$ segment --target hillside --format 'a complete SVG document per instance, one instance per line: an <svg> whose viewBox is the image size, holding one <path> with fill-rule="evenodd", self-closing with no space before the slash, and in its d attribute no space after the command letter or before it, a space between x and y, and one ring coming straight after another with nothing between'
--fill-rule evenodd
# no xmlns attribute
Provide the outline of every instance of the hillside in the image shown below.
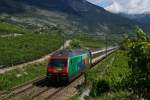
<svg viewBox="0 0 150 100"><path fill-rule="evenodd" d="M34 60L40 58L45 55L49 54L50 52L54 51L60 47L63 43L61 40L62 40L62 37L61 37L59 32L54 32L54 31L50 33L42 33L44 34L38 33L33 33L25 28L22 27L14 24L4 22L0 22L0 69L4 67L8 67L19 64ZM51 45L54 44L56 45ZM50 42L47 42L48 41Z"/></svg>
<svg viewBox="0 0 150 100"><path fill-rule="evenodd" d="M9 21L15 23L23 25L28 28L35 29L38 27L43 27L48 26L48 28L54 27L63 29L66 33L102 33L100 34L107 33L112 33L116 34L120 33L129 32L132 30L135 25L139 25L139 23L109 12L100 7L97 6L90 3L85 0L33 0L1 0L0 3L0 13L1 19Z"/></svg>
<svg viewBox="0 0 150 100"><path fill-rule="evenodd" d="M150 14L145 14L147 13L143 14L132 14L134 15L130 14L122 14L122 16L124 16L133 20L135 20L140 23L144 25L150 26Z"/></svg>

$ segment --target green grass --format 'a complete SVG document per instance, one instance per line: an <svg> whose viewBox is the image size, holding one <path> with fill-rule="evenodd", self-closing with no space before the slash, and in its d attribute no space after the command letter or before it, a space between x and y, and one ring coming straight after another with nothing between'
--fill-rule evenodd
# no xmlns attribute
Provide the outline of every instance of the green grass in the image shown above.
<svg viewBox="0 0 150 100"><path fill-rule="evenodd" d="M127 89L128 89L128 79L131 73L131 71L128 66L128 60L126 53L124 51L120 51L120 50L115 53L111 55L104 60L99 64L94 67L93 69L89 70L86 74L86 80L87 84L92 86L92 87L91 91L90 96L94 97L97 96L101 96L106 93L111 91L115 93L115 92L119 91L123 91Z"/></svg>
<svg viewBox="0 0 150 100"><path fill-rule="evenodd" d="M105 45L104 41L99 39L100 38L88 38L80 37L79 39L81 47L85 47L94 48L100 48L105 46Z"/></svg>
<svg viewBox="0 0 150 100"><path fill-rule="evenodd" d="M130 100L130 93L127 91L120 91L116 92L110 92L103 94L101 96L93 97L95 98L91 97L87 97L86 100Z"/></svg>
<svg viewBox="0 0 150 100"><path fill-rule="evenodd" d="M80 40L81 47L95 48L100 48L105 47L105 46L102 41L92 40L94 41L88 40Z"/></svg>
<svg viewBox="0 0 150 100"><path fill-rule="evenodd" d="M74 95L76 96L72 96L68 98L70 99L67 100L78 100L78 96Z"/></svg>
<svg viewBox="0 0 150 100"><path fill-rule="evenodd" d="M25 34L21 36L14 37L10 37L0 38L0 65L9 66L26 62L39 58L59 48L62 44L61 37L56 33L52 34Z"/></svg>
<svg viewBox="0 0 150 100"><path fill-rule="evenodd" d="M44 75L46 74L47 61L41 63L28 65L22 68L14 69L16 70L9 71L4 74L1 74L0 77L0 91L9 90L14 87L29 81Z"/></svg>
<svg viewBox="0 0 150 100"><path fill-rule="evenodd" d="M17 33L21 34L29 32L27 30L21 27L17 26L16 25L4 22L0 22L0 35L8 34Z"/></svg>
<svg viewBox="0 0 150 100"><path fill-rule="evenodd" d="M75 36L73 40L73 42L77 42L75 43L78 48L80 46L82 48L100 48L105 47L105 41L104 40L97 37L92 38L91 36L91 38L87 36L88 37L84 36ZM78 43L79 46L77 46Z"/></svg>

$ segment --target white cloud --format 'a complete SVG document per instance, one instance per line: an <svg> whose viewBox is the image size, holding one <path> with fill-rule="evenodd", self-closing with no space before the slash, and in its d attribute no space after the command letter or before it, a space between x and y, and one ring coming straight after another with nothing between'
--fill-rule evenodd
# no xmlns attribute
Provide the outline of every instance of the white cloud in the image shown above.
<svg viewBox="0 0 150 100"><path fill-rule="evenodd" d="M86 0L94 4L97 4L101 2L103 0Z"/></svg>
<svg viewBox="0 0 150 100"><path fill-rule="evenodd" d="M87 1L93 2L93 3L103 7L107 10L111 12L117 13L121 13L134 14L150 13L150 0L89 0ZM108 6L103 6L103 5L107 5ZM103 4L102 6L102 2L104 2Z"/></svg>
<svg viewBox="0 0 150 100"><path fill-rule="evenodd" d="M99 5L103 7L110 6L108 5L112 4L112 0L86 0L94 4Z"/></svg>

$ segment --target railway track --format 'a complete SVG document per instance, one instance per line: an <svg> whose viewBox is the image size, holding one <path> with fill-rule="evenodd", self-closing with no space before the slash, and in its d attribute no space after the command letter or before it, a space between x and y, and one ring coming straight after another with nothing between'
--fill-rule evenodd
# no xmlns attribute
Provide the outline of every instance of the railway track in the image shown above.
<svg viewBox="0 0 150 100"><path fill-rule="evenodd" d="M73 86L75 88L79 85L81 85L84 81L84 75L82 75L80 76L71 83L68 85L67 86L58 88L56 91L46 97L45 100L65 100L68 98L66 97L72 94L70 93L69 95L69 92L75 93L75 89L74 91ZM72 91L69 91L70 90Z"/></svg>
<svg viewBox="0 0 150 100"><path fill-rule="evenodd" d="M66 87L64 87L57 89L57 90L47 97L45 100L49 100L50 99L54 96L59 92L65 88Z"/></svg>
<svg viewBox="0 0 150 100"><path fill-rule="evenodd" d="M26 91L32 88L33 87L35 86L33 84L37 82L41 82L39 81L44 80L45 76L41 76L41 77L35 79L21 85L17 86L13 88L8 92L1 92L0 95L0 100L3 99L4 99L10 96L14 96L24 92L25 91Z"/></svg>
<svg viewBox="0 0 150 100"><path fill-rule="evenodd" d="M73 82L66 86L62 85L64 86L59 85L61 86L56 86L46 82L46 79L45 81L41 80L39 80L44 82L40 83L42 82L38 83L40 81L38 81L35 83L30 83L25 86L20 87L16 88L17 89L11 92L11 93L6 95L2 98L1 98L2 100L7 98L11 97L11 99L16 100L23 100L27 99L27 97L33 100L56 100L53 98L56 98L56 96L59 92L63 91L63 90L73 86L75 83L79 83L77 81L81 80L80 78L84 76L80 76L79 78L73 81Z"/></svg>
<svg viewBox="0 0 150 100"><path fill-rule="evenodd" d="M46 100L52 100L53 95L54 96L59 92L65 88L67 88L63 86L63 87L54 88L54 87L45 91L40 93L40 94L37 95L32 97L33 100L43 100L41 99Z"/></svg>
<svg viewBox="0 0 150 100"><path fill-rule="evenodd" d="M84 80L83 75L81 75L81 76L68 85L66 86L56 85L52 84L47 80L46 79L44 76L41 77L24 84L19 86L12 89L10 93L6 92L0 93L0 100L6 99L6 98L10 97L14 100L23 100L27 99L38 100L56 100L58 98L60 99L57 100L61 100L63 99L61 98L59 98L59 95L63 95L65 91L65 90L69 89L73 87L76 87L79 83L81 84L81 80ZM92 60L95 61L92 66L94 66L107 56L107 54L106 56L104 51L102 54L102 55ZM107 53L109 55L110 54L116 50L116 48L115 48L111 50ZM62 97L64 98L65 96ZM82 81L83 82L85 81Z"/></svg>

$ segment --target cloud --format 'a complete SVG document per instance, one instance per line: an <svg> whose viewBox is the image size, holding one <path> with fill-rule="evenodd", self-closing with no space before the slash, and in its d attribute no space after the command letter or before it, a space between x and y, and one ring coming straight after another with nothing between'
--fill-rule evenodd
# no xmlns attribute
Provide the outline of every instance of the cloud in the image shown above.
<svg viewBox="0 0 150 100"><path fill-rule="evenodd" d="M94 4L97 4L101 2L103 0L86 0Z"/></svg>
<svg viewBox="0 0 150 100"><path fill-rule="evenodd" d="M110 3L110 1L108 0L86 0L94 4L98 5L102 7L107 7Z"/></svg>
<svg viewBox="0 0 150 100"><path fill-rule="evenodd" d="M86 0L94 4L99 5L102 7L106 7L110 5L111 3L112 5L112 1L110 0Z"/></svg>
<svg viewBox="0 0 150 100"><path fill-rule="evenodd" d="M150 0L88 0L88 1L100 6L105 8L107 10L114 13L122 13L133 14L137 14L150 13Z"/></svg>

